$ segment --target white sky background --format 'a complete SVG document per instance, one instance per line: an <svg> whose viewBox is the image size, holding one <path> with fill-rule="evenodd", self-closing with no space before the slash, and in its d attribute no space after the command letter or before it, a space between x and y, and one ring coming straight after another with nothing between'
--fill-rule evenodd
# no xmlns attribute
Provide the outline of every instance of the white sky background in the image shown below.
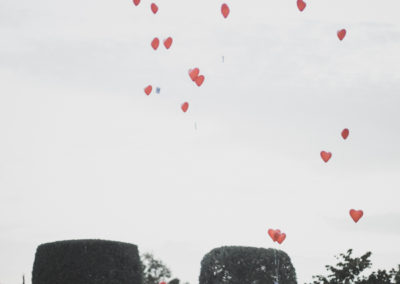
<svg viewBox="0 0 400 284"><path fill-rule="evenodd" d="M391 268L400 263L400 188L400 98L400 2L396 0L377 1L365 0L308 1L304 13L298 12L295 0L227 1L232 12L226 20L220 13L221 1L158 0L159 12L154 16L150 10L150 1L143 0L137 8L131 1L79 0L59 1L47 0L27 1L0 0L0 284L20 284L22 272L30 278L36 247L41 243L67 239L98 238L130 242L138 245L140 252L150 251L163 260L180 279L197 284L202 256L213 248L225 245L238 245L281 248L290 255L300 283L311 280L311 275L325 272L324 265L336 263L333 256L354 247L356 256L372 250L374 268ZM287 240L280 246L273 243L267 234L268 228L279 228L287 234ZM162 39L172 35L174 43L168 52L161 44L156 52L149 45L155 35ZM199 89L190 79L186 71L197 66L207 79ZM347 213L351 208L364 210L364 216L356 225ZM161 87L161 93L146 96L142 89L149 84ZM321 150L332 151L333 157L326 165L319 156ZM347 35L341 43L335 33L342 28L347 28ZM350 136L345 142L339 134L344 127L350 128ZM179 107L186 100L190 104L188 112L183 114Z"/></svg>

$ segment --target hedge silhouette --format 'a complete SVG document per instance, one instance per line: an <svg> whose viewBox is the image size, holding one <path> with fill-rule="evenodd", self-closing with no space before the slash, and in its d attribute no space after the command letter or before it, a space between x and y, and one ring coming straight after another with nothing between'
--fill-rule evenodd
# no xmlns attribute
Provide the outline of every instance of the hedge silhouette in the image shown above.
<svg viewBox="0 0 400 284"><path fill-rule="evenodd" d="M214 249L205 255L201 263L200 284L272 284L276 283L283 284L296 284L296 273L288 255L284 252L279 250L262 248L234 246L228 247L226 246Z"/></svg>
<svg viewBox="0 0 400 284"><path fill-rule="evenodd" d="M36 252L32 274L32 284L142 284L142 267L137 246L132 244L111 241L99 240L70 240L43 244L38 247Z"/></svg>

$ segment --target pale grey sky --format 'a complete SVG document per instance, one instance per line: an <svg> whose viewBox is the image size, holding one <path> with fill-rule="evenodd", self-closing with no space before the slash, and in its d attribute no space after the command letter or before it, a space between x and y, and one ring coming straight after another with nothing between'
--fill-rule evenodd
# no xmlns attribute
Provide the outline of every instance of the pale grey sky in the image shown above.
<svg viewBox="0 0 400 284"><path fill-rule="evenodd" d="M22 272L30 277L36 247L44 242L75 238L99 238L130 242L138 245L141 252L150 251L169 265L176 277L197 284L202 256L213 248L223 245L243 245L281 248L292 258L300 284L311 279L311 275L324 273L324 265L335 263L333 256L353 247L357 255L372 250L375 268L391 268L400 263L400 209L398 204L400 183L400 111L400 19L398 15L400 4L397 0L377 1L365 0L307 1L307 8L300 14L294 1L226 1L232 11L226 20L219 14L222 1L158 0L159 11L155 16L150 10L151 1L144 1L137 7L130 1L81 0L59 1L0 0L0 284L20 284ZM279 228L288 235L281 246L272 243L267 233L268 228ZM155 36L162 39L172 36L174 41L169 51L162 46L155 52L149 45ZM199 89L190 79L186 71L197 66L206 79ZM356 225L347 213L351 208L364 210L364 216ZM149 84L161 87L161 93L146 96L142 89ZM334 154L326 165L318 155L323 149ZM336 30L347 28L347 34L343 42L337 39ZM350 137L344 142L339 133L346 127L350 129ZM190 104L188 112L183 114L179 107L186 100Z"/></svg>

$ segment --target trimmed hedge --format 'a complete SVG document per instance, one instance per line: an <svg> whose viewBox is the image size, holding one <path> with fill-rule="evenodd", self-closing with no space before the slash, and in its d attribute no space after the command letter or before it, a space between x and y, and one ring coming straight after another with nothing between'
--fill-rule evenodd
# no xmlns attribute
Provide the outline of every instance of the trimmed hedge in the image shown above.
<svg viewBox="0 0 400 284"><path fill-rule="evenodd" d="M69 240L43 244L37 248L32 273L32 284L142 284L142 266L139 255L137 246L132 244L119 242L100 240Z"/></svg>
<svg viewBox="0 0 400 284"><path fill-rule="evenodd" d="M201 270L199 279L201 284L222 284L226 283L233 284L273 284L276 282L280 284L295 284L297 283L295 270L288 255L283 251L272 249L250 247L232 246L227 246L214 249L205 255L201 263ZM279 278L276 278L277 274Z"/></svg>

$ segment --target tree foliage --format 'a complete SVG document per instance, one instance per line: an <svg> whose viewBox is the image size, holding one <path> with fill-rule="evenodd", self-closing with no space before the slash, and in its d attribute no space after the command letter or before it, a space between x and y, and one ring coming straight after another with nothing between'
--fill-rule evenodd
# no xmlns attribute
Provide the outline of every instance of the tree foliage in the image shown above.
<svg viewBox="0 0 400 284"><path fill-rule="evenodd" d="M335 266L327 265L324 267L331 273L327 276L319 275L313 276L314 281L309 284L400 284L400 264L398 270L392 269L390 271L380 270L373 272L368 276L362 275L365 270L371 267L372 264L369 258L373 254L369 251L360 257L352 257L352 249L348 249L347 253L334 257L339 261Z"/></svg>
<svg viewBox="0 0 400 284"><path fill-rule="evenodd" d="M141 264L137 246L132 244L119 242L100 240L69 240L43 244L37 248L32 274L32 284L117 284L142 284L142 277Z"/></svg>
<svg viewBox="0 0 400 284"><path fill-rule="evenodd" d="M158 284L166 279L171 277L171 272L169 268L160 260L156 259L151 253L145 253L141 256L143 271L143 284Z"/></svg>
<svg viewBox="0 0 400 284"><path fill-rule="evenodd" d="M205 255L201 263L200 284L273 284L277 282L281 284L297 284L295 270L288 255L284 252L279 250L262 248L231 246L231 247L223 247L214 249Z"/></svg>
<svg viewBox="0 0 400 284"><path fill-rule="evenodd" d="M170 284L179 284L181 283L179 279L175 278L167 282L167 279L171 277L171 272L169 268L160 260L155 258L152 253L145 253L141 255L143 278L143 284L159 284L163 282ZM182 284L190 284L186 282Z"/></svg>

